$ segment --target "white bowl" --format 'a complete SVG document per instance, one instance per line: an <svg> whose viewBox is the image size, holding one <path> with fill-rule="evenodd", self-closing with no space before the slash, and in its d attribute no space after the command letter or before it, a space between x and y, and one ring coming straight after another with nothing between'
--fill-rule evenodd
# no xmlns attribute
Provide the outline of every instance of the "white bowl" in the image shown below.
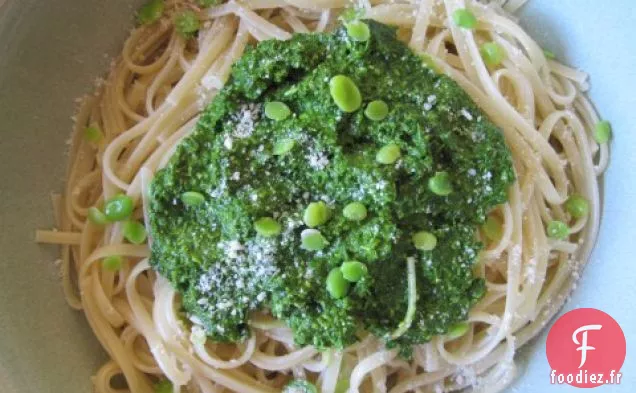
<svg viewBox="0 0 636 393"><path fill-rule="evenodd" d="M33 243L35 227L51 227L53 220L49 194L62 189L66 149L76 97L91 91L93 81L107 70L111 55L116 55L126 36L139 1L59 0L0 0L0 254L0 391L28 393L56 392L77 393L90 391L90 377L105 358L82 315L66 306L54 262L58 256L57 248ZM636 197L636 132L636 7L634 0L531 0L521 14L523 23L538 41L568 63L588 71L593 79L591 95L602 115L612 121L614 129L611 164L605 178L605 206L599 241L588 267L567 308L594 307L609 313L623 328L629 345L636 336L636 303L633 298L636 281ZM550 385L545 350L546 331L521 351L521 377L510 390L528 393L576 391L572 387ZM636 359L628 354L624 367L622 385L602 387L603 392L629 392L636 383Z"/></svg>

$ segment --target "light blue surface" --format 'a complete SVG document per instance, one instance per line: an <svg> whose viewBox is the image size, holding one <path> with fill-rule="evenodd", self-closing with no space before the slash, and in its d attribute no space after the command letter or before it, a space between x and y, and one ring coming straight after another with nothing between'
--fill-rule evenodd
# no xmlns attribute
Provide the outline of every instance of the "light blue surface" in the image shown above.
<svg viewBox="0 0 636 393"><path fill-rule="evenodd" d="M33 228L50 226L52 222L49 198L50 190L61 190L65 161L62 157L71 124L69 117L74 107L74 98L88 91L92 80L107 67L106 53L115 54L126 34L132 7L128 0L47 0L0 0L0 181L0 337L0 392L40 393L45 392L84 393L90 391L90 377L103 357L81 314L68 310L64 302L55 267L50 263L58 256L53 248L36 246L33 242ZM624 329L628 347L622 385L597 387L598 392L633 392L636 386L636 364L633 343L636 338L636 231L636 86L636 0L531 0L522 13L522 20L537 40L567 62L588 71L592 78L592 97L603 116L612 121L614 128L611 165L605 179L605 207L599 243L576 291L566 308L596 307L612 315ZM549 385L549 368L545 355L545 332L522 351L521 377L509 391L528 393L576 392L577 388Z"/></svg>
<svg viewBox="0 0 636 393"><path fill-rule="evenodd" d="M578 287L562 312L581 307L590 307L600 309L611 315L621 326L627 339L627 353L621 385L607 385L594 389L600 392L636 392L636 362L634 342L636 336L636 219L636 76L636 0L531 0L521 14L523 24L535 39L554 52L567 63L579 67L591 75L592 88L590 94L602 116L611 121L614 129L610 165L604 179L604 213L598 242ZM547 330L534 340L535 346L523 352L531 353L523 378L511 390L526 393L576 392L581 390L565 385L556 386L549 383L549 367L546 361L545 346Z"/></svg>

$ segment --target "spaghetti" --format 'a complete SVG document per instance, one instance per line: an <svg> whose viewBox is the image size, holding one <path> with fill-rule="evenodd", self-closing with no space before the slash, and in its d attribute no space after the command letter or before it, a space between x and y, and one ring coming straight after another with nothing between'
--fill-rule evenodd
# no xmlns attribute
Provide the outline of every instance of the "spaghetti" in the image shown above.
<svg viewBox="0 0 636 393"><path fill-rule="evenodd" d="M83 310L93 331L110 358L93 379L96 392L114 392L113 377L123 375L129 392L150 393L155 380L166 377L175 387L188 386L189 391L259 393L279 391L292 377L313 380L322 393L341 392L348 388L348 392L443 392L472 387L475 391L494 392L504 389L515 377L514 352L538 333L562 306L589 256L598 231L601 205L598 180L608 163L608 145L595 142L592 132L600 119L586 96L587 76L546 57L542 49L520 28L512 14L524 1L495 1L485 4L471 0L359 1L366 17L399 27L397 36L418 53L427 53L436 67L457 82L503 132L513 155L518 180L510 190L509 202L497 208L496 215L503 227L501 238L481 253L476 274L486 280L487 294L469 313L469 331L459 338L437 336L428 344L416 346L412 360L404 360L372 335L342 351L295 347L292 332L283 323L258 314L249 323L254 334L246 342L234 345L207 342L203 330L186 326L181 320L178 296L168 282L150 269L148 244L124 244L120 222L101 228L87 221L88 209L123 191L142 207L134 216L147 222L147 190L155 172L166 164L180 141L192 132L199 114L226 82L232 63L240 57L249 42L290 38L292 33L320 32L334 28L345 5L345 0L257 0L233 1L204 10L179 0L167 1L165 14L159 22L138 27L132 33L105 81L99 84L94 95L85 98L76 116L64 197L54 196L58 231L38 231L37 241L62 245L63 289L71 307ZM207 19L195 40L186 40L176 33L170 14L183 6L194 10ZM484 42L496 42L508 54L499 68L487 67L479 50ZM573 220L561 206L573 192L589 201L589 215ZM454 11L468 6L480 22L475 30L461 29L451 21ZM553 220L571 222L569 237L556 241L545 235L545 226ZM115 273L97 263L108 256L122 256L128 261ZM86 126L95 125L104 133L100 142L91 144L83 137Z"/></svg>

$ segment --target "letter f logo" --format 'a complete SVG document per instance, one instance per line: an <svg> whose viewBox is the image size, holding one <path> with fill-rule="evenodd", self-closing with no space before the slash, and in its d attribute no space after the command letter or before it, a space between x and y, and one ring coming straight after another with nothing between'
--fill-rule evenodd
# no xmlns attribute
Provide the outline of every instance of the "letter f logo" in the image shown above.
<svg viewBox="0 0 636 393"><path fill-rule="evenodd" d="M596 348L587 345L588 341L588 331L593 330L600 330L602 327L602 325L585 325L575 330L572 336L572 341L576 344L581 346L577 348L577 351L581 351L581 362L578 368L580 369L586 362L587 351L591 350L595 350ZM578 339L577 335L582 332L582 339L580 343Z"/></svg>

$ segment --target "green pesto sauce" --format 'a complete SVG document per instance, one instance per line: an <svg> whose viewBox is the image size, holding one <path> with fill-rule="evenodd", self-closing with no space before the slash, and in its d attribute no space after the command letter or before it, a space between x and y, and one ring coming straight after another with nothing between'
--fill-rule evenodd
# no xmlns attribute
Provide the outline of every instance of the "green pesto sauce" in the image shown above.
<svg viewBox="0 0 636 393"><path fill-rule="evenodd" d="M233 342L249 337L248 316L253 310L268 310L292 327L297 344L340 348L357 341L356 332L365 329L408 352L411 344L425 342L466 318L469 308L484 294L484 283L471 272L481 246L474 234L490 210L507 199L507 187L515 180L510 154L499 129L494 126L454 81L427 68L421 59L395 38L395 29L370 21L371 37L366 43L351 40L343 27L332 34L298 34L288 41L266 41L251 49L234 65L230 80L204 112L194 133L183 141L167 167L159 172L152 184L150 214L152 242L151 264L182 294L183 307L193 321L203 326L212 340ZM330 220L317 228L329 243L322 251L306 251L300 245L304 210L311 202L324 201L330 209ZM345 298L335 299L327 292L326 277L332 269L351 259L366 264L369 273L351 285ZM361 109L349 114L341 111L330 96L329 80L340 73L354 80L363 98ZM414 322L405 334L394 342L387 338L405 317L407 306L407 256L417 260L417 304ZM428 189L428 179L440 170L450 173L453 191L449 196L437 196ZM271 237L258 236L252 224L261 217L274 217L282 226L281 234ZM269 120L262 111L265 102L281 101L291 109L291 115L282 121ZM412 245L412 235L421 230L432 232L439 242L433 251L419 251ZM388 143L400 146L401 157L395 164L385 165L376 162L376 152ZM382 121L372 121L363 114L367 103L382 99L390 109ZM368 210L367 218L359 222L347 220L341 210L351 202L362 202ZM206 201L193 207L184 205L180 196L189 190L204 194ZM283 154L272 154L276 143L294 141L292 148Z"/></svg>

